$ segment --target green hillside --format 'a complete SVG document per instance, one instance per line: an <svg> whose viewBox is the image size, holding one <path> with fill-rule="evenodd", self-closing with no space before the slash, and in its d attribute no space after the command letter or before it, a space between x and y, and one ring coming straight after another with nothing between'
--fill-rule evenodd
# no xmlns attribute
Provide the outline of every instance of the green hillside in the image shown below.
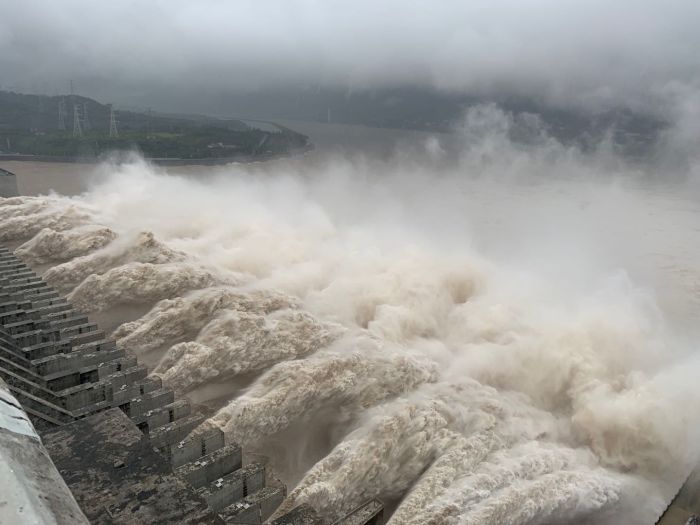
<svg viewBox="0 0 700 525"><path fill-rule="evenodd" d="M148 158L181 158L185 159L208 158L263 157L289 154L309 146L307 137L281 126L277 133L253 128L238 120L220 120L201 117L186 118L129 111L115 111L118 133L116 137L109 136L110 107L92 99L75 95L51 97L0 91L0 153L73 157L97 157L116 150L139 150ZM74 136L74 120L77 112L82 136ZM63 121L65 129L60 129L59 108L62 103L65 109Z"/></svg>

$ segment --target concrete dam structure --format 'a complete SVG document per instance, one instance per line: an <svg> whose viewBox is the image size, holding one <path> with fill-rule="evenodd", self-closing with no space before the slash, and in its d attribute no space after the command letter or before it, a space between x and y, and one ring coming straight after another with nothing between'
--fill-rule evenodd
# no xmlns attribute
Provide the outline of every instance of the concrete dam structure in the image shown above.
<svg viewBox="0 0 700 525"><path fill-rule="evenodd" d="M11 172L4 169L0 168L0 197L13 197L19 195L18 189L17 178L15 174Z"/></svg>
<svg viewBox="0 0 700 525"><path fill-rule="evenodd" d="M0 499L0 523L55 523L58 517L76 524L84 524L88 522L50 458L36 431L18 402L10 392L5 382L0 379L0 479L3 489Z"/></svg>
<svg viewBox="0 0 700 525"><path fill-rule="evenodd" d="M0 458L8 465L19 465L1 473L5 486L17 489L2 497L5 504L0 507L0 523L180 523L308 525L324 523L309 505L301 505L269 521L288 492L261 457L248 462L239 444L226 442L223 432L217 428L193 432L205 419L194 411L187 400L179 399L157 378L147 376L149 371L54 290L5 247L0 247L0 357L1 399ZM377 525L383 523L383 504L372 499L336 522L337 525Z"/></svg>

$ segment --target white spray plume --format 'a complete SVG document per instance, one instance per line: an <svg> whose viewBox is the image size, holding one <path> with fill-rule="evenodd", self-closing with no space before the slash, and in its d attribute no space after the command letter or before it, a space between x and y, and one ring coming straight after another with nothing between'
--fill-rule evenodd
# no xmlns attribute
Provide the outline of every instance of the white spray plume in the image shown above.
<svg viewBox="0 0 700 525"><path fill-rule="evenodd" d="M621 522L635 506L634 524L653 522L697 457L698 430L695 345L698 335L692 320L700 311L696 295L700 257L695 238L700 216L686 186L639 178L640 170L608 155L589 155L561 146L540 131L529 145L514 145L508 135L513 119L490 107L469 115L464 133L470 141L456 165L443 162L440 140L428 142L426 156L399 155L394 160L340 159L217 168L200 178L175 177L139 161L100 169L111 174L81 197L16 198L0 201L2 239L29 239L19 252L30 260L66 261L45 273L82 308L98 310L125 303L154 306L148 313L119 327L114 336L134 353L165 352L156 372L181 392L218 383L217 413L208 421L248 448L263 452L284 442L285 453L296 461L273 463L285 478L298 480L283 508L309 501L329 521L371 496L400 501L391 523L470 523ZM251 386L241 395L238 378L253 374ZM301 430L308 439L289 439Z"/></svg>

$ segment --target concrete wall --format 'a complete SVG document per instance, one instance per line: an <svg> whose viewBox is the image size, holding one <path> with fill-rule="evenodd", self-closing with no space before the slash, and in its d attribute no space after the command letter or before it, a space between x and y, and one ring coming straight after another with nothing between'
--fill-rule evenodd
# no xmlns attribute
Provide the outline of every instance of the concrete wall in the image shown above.
<svg viewBox="0 0 700 525"><path fill-rule="evenodd" d="M0 197L13 197L19 195L18 188L17 179L16 175L6 170L0 169Z"/></svg>
<svg viewBox="0 0 700 525"><path fill-rule="evenodd" d="M89 523L54 465L29 419L17 400L12 396L6 384L0 378L0 488L0 523L15 524L26 523L68 525L80 525Z"/></svg>

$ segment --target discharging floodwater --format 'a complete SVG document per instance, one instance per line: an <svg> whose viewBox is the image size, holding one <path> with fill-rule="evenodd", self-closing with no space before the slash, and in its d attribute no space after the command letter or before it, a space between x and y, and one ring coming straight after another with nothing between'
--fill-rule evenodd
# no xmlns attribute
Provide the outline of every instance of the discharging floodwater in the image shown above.
<svg viewBox="0 0 700 525"><path fill-rule="evenodd" d="M436 515L483 524L500 523L506 508L512 524L528 523L532 517L515 512L528 508L543 522L652 523L682 481L697 442L686 438L698 427L695 354L700 310L700 214L696 186L593 158L573 155L563 147L518 147L496 134L459 149L459 137L301 122L294 128L311 136L318 149L303 156L247 165L159 168L138 161L117 166L4 162L3 167L17 173L22 193L76 195L20 199L0 212L3 237L22 244L21 256L44 261L47 280L70 295L72 302L114 331L112 336L160 374L177 392L210 408L210 421L247 449L269 455L276 472L293 488L285 506L308 501L330 521L370 496L398 503L393 524L424 523Z"/></svg>

